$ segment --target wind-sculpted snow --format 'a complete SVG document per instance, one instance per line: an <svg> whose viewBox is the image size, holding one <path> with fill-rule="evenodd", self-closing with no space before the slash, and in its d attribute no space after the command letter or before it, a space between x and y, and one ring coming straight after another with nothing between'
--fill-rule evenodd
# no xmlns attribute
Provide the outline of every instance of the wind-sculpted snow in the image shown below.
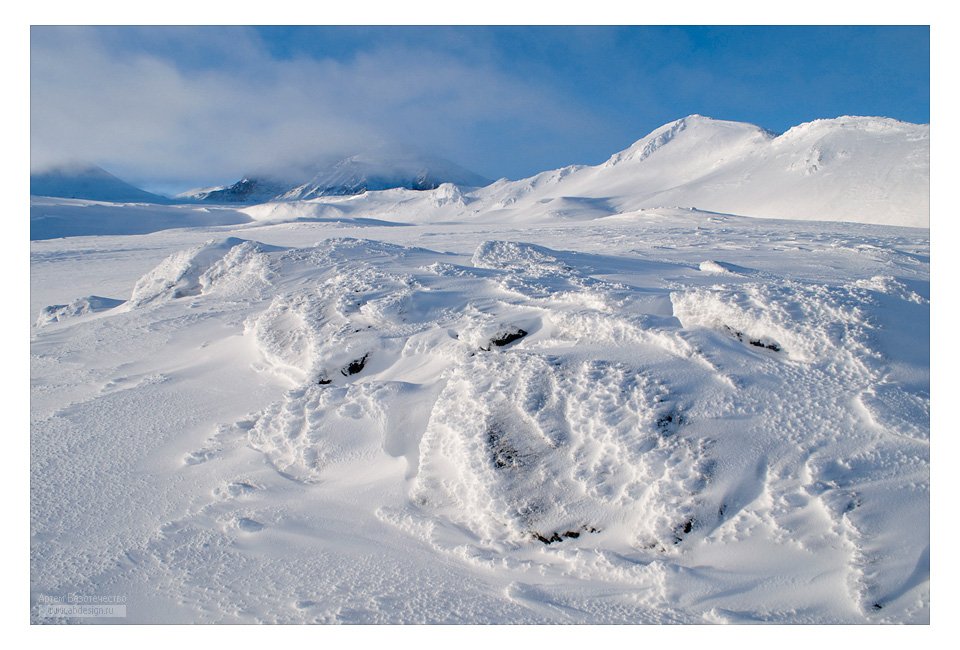
<svg viewBox="0 0 960 650"><path fill-rule="evenodd" d="M432 512L470 529L483 543L506 542L516 546L577 540L580 547L602 547L611 535L623 536L637 547L665 549L674 545L703 514L697 511L697 494L705 481L703 452L677 433L682 416L669 401L667 391L636 370L608 360L566 361L563 357L518 352L477 355L448 372L444 388L434 406L421 446L420 470L411 495L421 512Z"/></svg>
<svg viewBox="0 0 960 650"><path fill-rule="evenodd" d="M209 292L214 286L234 292L244 292L268 282L269 269L261 252L266 248L261 244L230 237L222 240L212 240L188 250L177 253L169 257L139 280L134 287L129 303L134 307L139 307L160 299L175 299Z"/></svg>
<svg viewBox="0 0 960 650"><path fill-rule="evenodd" d="M929 243L919 231L862 227L804 233L784 224L697 213L673 212L553 231L444 227L421 231L376 230L384 240L341 237L330 223L265 225L260 232L278 246L230 236L156 252L153 270L130 272L131 298L126 304L90 297L49 307L33 331L32 522L32 586L37 593L68 593L115 585L137 596L128 605L132 621L359 622L775 622L808 623L923 622L929 620ZM110 489L89 485L91 472L110 472ZM69 260L37 254L38 269ZM92 539L109 530L112 546Z"/></svg>
<svg viewBox="0 0 960 650"><path fill-rule="evenodd" d="M258 416L249 438L285 474L306 481L319 481L330 464L352 460L393 444L388 420L421 392L433 397L432 406L419 416L421 429L402 434L414 442L397 447L404 456L414 454L412 501L468 528L484 539L523 543L573 539L617 528L639 545L666 549L682 537L703 514L694 514L697 489L705 482L703 450L679 435L683 409L669 400L666 389L644 369L625 365L609 352L610 329L635 330L633 344L671 355L676 349L644 341L642 324L617 315L613 294L626 288L594 280L560 259L561 253L525 243L490 241L478 246L472 261L476 271L469 275L443 274L457 267L421 269L422 276L386 273L368 261L380 257L393 260L426 252L355 240L331 240L311 249L282 253L279 265L289 267L295 260L317 266L309 287L276 296L264 311L248 320L246 328L269 366L301 384ZM589 360L562 350L578 337L600 345Z"/></svg>
<svg viewBox="0 0 960 650"><path fill-rule="evenodd" d="M124 304L123 300L107 298L100 296L89 296L73 300L69 305L51 305L44 308L35 323L36 327L42 327L54 323L62 322L84 316L109 310Z"/></svg>

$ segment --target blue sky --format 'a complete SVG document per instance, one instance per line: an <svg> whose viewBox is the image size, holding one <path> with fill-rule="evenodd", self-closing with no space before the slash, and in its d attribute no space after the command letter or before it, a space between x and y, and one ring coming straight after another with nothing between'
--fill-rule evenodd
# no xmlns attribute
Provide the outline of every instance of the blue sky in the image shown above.
<svg viewBox="0 0 960 650"><path fill-rule="evenodd" d="M517 178L572 163L597 164L662 124L691 113L754 123L777 132L801 122L846 114L886 116L913 122L929 122L929 29L920 27L238 27L34 27L31 31L31 146L34 167L63 159L89 159L148 189L170 192L194 186L232 181L244 173L343 155L380 144L417 147L452 160L485 176Z"/></svg>

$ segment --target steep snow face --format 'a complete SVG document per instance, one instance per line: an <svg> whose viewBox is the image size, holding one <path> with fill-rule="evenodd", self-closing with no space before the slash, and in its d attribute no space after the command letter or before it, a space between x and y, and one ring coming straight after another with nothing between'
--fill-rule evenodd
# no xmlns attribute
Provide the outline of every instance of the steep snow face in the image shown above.
<svg viewBox="0 0 960 650"><path fill-rule="evenodd" d="M508 208L539 211L541 204L563 197L582 197L605 200L614 212L673 206L760 217L850 221L920 227L929 226L929 126L904 123L885 118L845 117L799 125L779 137L750 124L716 120L694 115L665 125L597 167L565 168L520 181L497 184L476 193L490 210Z"/></svg>
<svg viewBox="0 0 960 650"><path fill-rule="evenodd" d="M60 166L32 173L30 177L30 195L38 196L83 199L114 202L169 203L169 199L140 189L120 179L97 166L90 164L77 163Z"/></svg>

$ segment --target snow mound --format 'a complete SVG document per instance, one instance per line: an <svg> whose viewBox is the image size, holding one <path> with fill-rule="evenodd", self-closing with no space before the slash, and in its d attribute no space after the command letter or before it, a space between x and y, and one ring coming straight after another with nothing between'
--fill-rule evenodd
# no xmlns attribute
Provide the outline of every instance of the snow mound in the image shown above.
<svg viewBox="0 0 960 650"><path fill-rule="evenodd" d="M61 322L90 314L106 311L124 304L123 300L112 299L99 296L88 296L77 299L66 305L51 305L44 308L36 321L36 327L42 327L55 323Z"/></svg>
<svg viewBox="0 0 960 650"><path fill-rule="evenodd" d="M411 494L415 504L472 530L483 542L538 543L550 544L612 530L644 547L672 548L702 515L697 508L697 490L706 483L704 454L675 434L682 418L660 384L637 370L611 361L573 362L527 353L472 356L448 372L445 386L435 404L421 444L420 469Z"/></svg>
<svg viewBox="0 0 960 650"><path fill-rule="evenodd" d="M278 293L265 310L248 318L245 325L245 334L251 337L269 367L279 373L299 382L308 380L328 382L351 375L348 368L362 360L380 363L386 353L394 357L407 337L432 325L438 319L449 315L450 307L438 303L413 275L405 273L384 272L371 261L395 261L420 253L424 250L349 238L336 238L322 241L312 248L290 250L279 255L276 262L281 267L305 267L315 278L309 287Z"/></svg>
<svg viewBox="0 0 960 650"><path fill-rule="evenodd" d="M699 264L699 270L705 273L716 274L720 275L727 274L738 275L737 266L726 263L710 260L705 260Z"/></svg>
<svg viewBox="0 0 960 650"><path fill-rule="evenodd" d="M187 250L171 255L137 281L129 302L132 307L140 307L161 299L174 299L206 293L216 287L235 292L241 292L261 287L269 282L269 270L263 253L272 248L260 243L232 237L218 240L211 240Z"/></svg>
<svg viewBox="0 0 960 650"><path fill-rule="evenodd" d="M746 344L781 354L794 361L811 362L827 358L844 351L862 350L865 332L873 328L848 294L817 285L808 286L797 283L784 283L775 287L765 283L750 283L734 287L720 286L671 293L674 312L684 328L706 327L723 332Z"/></svg>
<svg viewBox="0 0 960 650"><path fill-rule="evenodd" d="M533 244L509 241L486 241L479 245L472 258L472 263L475 267L521 273L531 277L543 277L553 275L571 274L572 268L564 264L547 249Z"/></svg>
<svg viewBox="0 0 960 650"><path fill-rule="evenodd" d="M353 362L367 358L375 348L381 348L381 339L371 331L374 324L385 325L383 314L397 309L409 294L404 288L403 280L379 275L375 272L361 273L332 273L312 289L276 296L265 311L247 321L245 332L252 337L268 364L282 374L288 374L301 381L314 376L316 381L330 381Z"/></svg>
<svg viewBox="0 0 960 650"><path fill-rule="evenodd" d="M465 207L468 200L458 186L451 183L442 183L433 191L431 199L435 207L453 206L460 207Z"/></svg>

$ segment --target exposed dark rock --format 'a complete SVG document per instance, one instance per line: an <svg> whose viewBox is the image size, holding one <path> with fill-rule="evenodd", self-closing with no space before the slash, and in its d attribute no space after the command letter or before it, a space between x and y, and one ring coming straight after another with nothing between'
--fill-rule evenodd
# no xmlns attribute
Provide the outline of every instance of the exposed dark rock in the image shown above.
<svg viewBox="0 0 960 650"><path fill-rule="evenodd" d="M582 532L595 533L600 531L592 526L583 526L578 530L568 530L564 532L552 532L549 537L536 532L530 532L531 536L538 541L546 545L562 541L565 539L574 539L579 538Z"/></svg>
<svg viewBox="0 0 960 650"><path fill-rule="evenodd" d="M523 460L518 450L510 444L505 432L499 424L494 423L487 428L486 437L487 447L489 451L495 468L500 469L519 467L523 465Z"/></svg>
<svg viewBox="0 0 960 650"><path fill-rule="evenodd" d="M347 366L340 370L344 376L354 375L362 371L370 354L368 353L361 358L350 362Z"/></svg>
<svg viewBox="0 0 960 650"><path fill-rule="evenodd" d="M727 332L734 336L737 340L742 341L743 339L743 333L728 326L724 324L724 328L728 331Z"/></svg>
<svg viewBox="0 0 960 650"><path fill-rule="evenodd" d="M660 434L667 437L675 433L684 422L684 417L678 412L672 411L659 415L656 421L655 425Z"/></svg>
<svg viewBox="0 0 960 650"><path fill-rule="evenodd" d="M502 347L507 345L526 336L529 333L521 328L514 328L498 333L495 337L491 338L487 347L482 347L481 350L486 351L490 351L493 346Z"/></svg>
<svg viewBox="0 0 960 650"><path fill-rule="evenodd" d="M689 534L693 529L696 521L692 518L679 525L674 530L674 544L678 544L683 540L683 536Z"/></svg>
<svg viewBox="0 0 960 650"><path fill-rule="evenodd" d="M764 348L777 352L781 351L782 347L777 343L773 341L758 339L749 339L747 342L752 346ZM724 324L724 329L739 341L744 341L744 333Z"/></svg>

